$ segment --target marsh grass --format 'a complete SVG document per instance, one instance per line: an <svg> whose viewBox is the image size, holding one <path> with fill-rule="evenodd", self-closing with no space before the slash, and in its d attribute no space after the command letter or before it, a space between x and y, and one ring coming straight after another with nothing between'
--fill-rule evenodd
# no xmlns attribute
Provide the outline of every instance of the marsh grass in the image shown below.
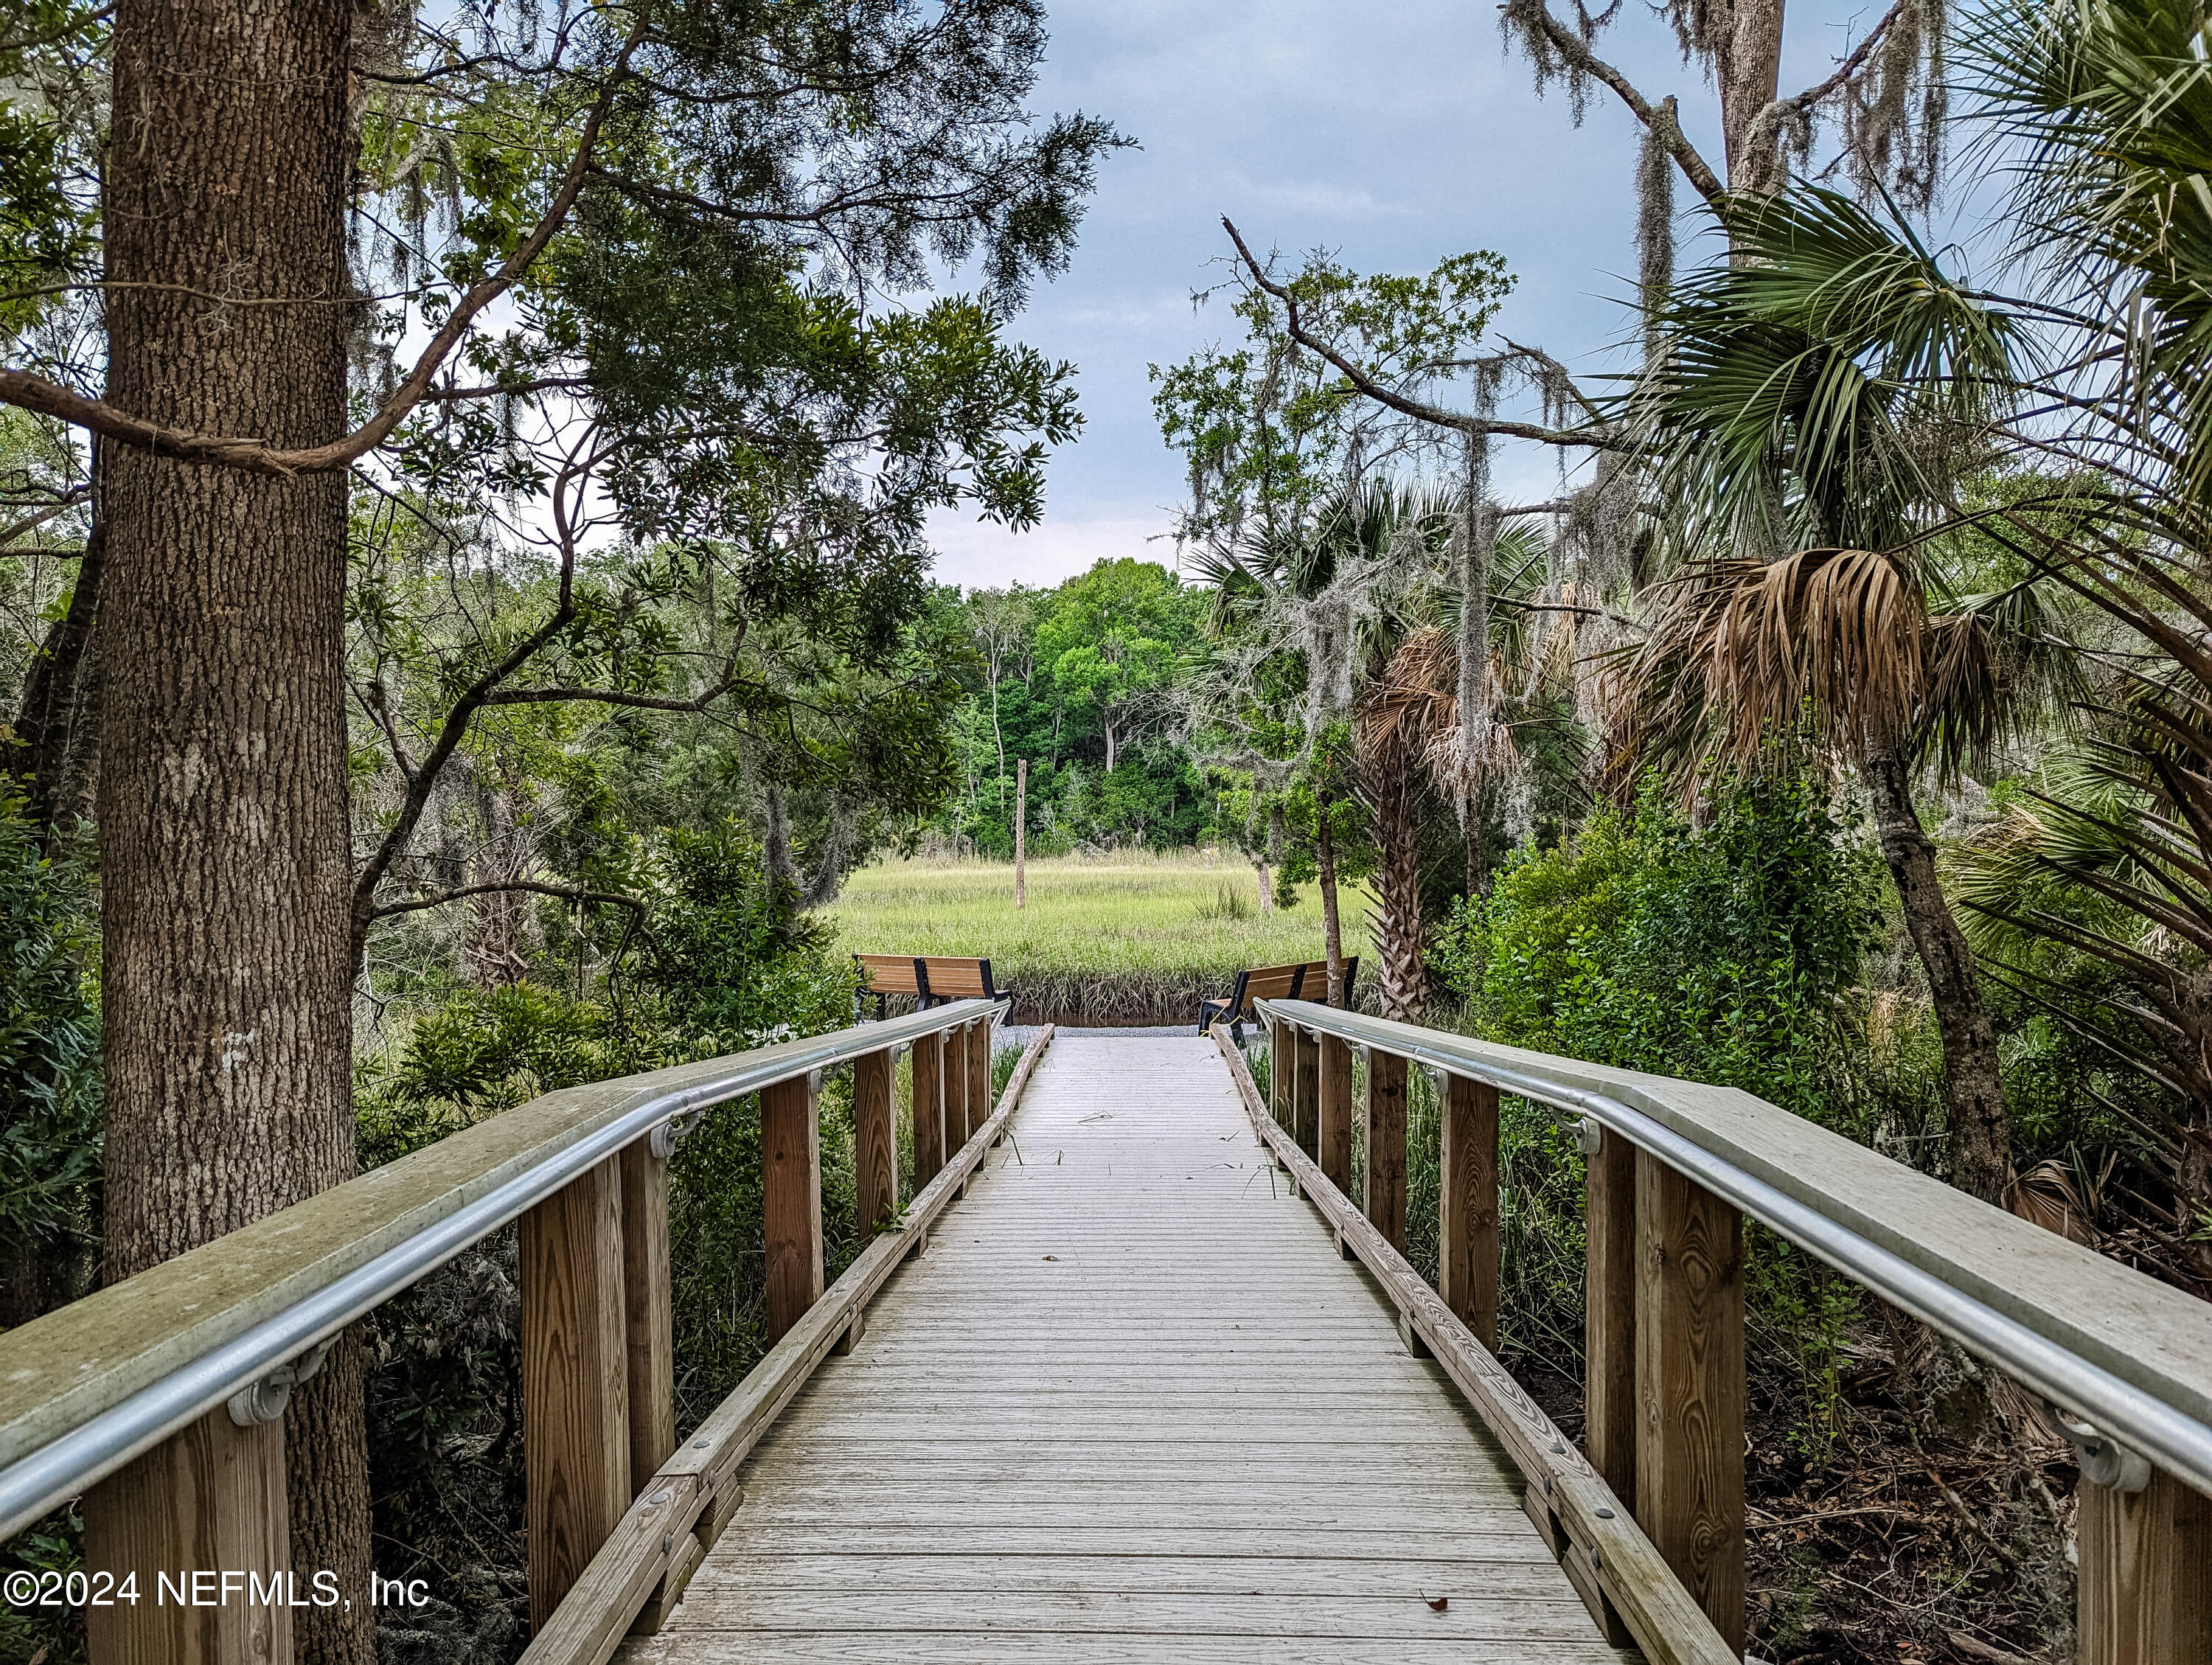
<svg viewBox="0 0 2212 1665"><path fill-rule="evenodd" d="M1255 871L1239 859L1188 852L1167 855L1131 851L1103 857L1065 856L1029 862L1026 908L1015 909L1012 865L973 860L918 859L883 862L854 874L827 917L836 924L842 951L975 956L990 958L996 983L1015 989L1014 1022L1106 1024L1194 1022L1199 1000L1226 993L1239 969L1322 957L1323 928L1319 899L1309 890L1295 907L1260 912ZM1342 896L1346 954L1363 953L1364 896L1348 886Z"/></svg>

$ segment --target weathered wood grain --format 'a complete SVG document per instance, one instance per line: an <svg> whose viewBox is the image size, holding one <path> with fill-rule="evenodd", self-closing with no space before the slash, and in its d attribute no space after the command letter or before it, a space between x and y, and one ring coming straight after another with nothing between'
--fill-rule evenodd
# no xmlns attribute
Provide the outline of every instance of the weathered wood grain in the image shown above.
<svg viewBox="0 0 2212 1665"><path fill-rule="evenodd" d="M1319 1117L1320 1043L1311 1032L1294 1028L1291 1032L1293 1134L1300 1149L1310 1157L1316 1157L1319 1147Z"/></svg>
<svg viewBox="0 0 2212 1665"><path fill-rule="evenodd" d="M992 1114L991 1091L991 1041L993 1027L989 1018L971 1021L966 1030L968 1094L965 1127L968 1137L981 1127Z"/></svg>
<svg viewBox="0 0 2212 1665"><path fill-rule="evenodd" d="M914 1200L900 1221L877 1238L667 1461L578 1580L550 1624L532 1638L521 1665L605 1665L632 1619L649 1607L655 1626L675 1608L700 1560L682 1549L688 1535L711 1541L744 1503L737 1468L827 1357L857 1312L866 1307L956 1196L961 1178L977 1164L1008 1121L1054 1030L1048 1024L1031 1041L990 1121Z"/></svg>
<svg viewBox="0 0 2212 1665"><path fill-rule="evenodd" d="M864 1054L854 1062L855 1158L856 1175L855 1225L864 1237L884 1228L897 1213L897 1164L893 1056L888 1049Z"/></svg>
<svg viewBox="0 0 2212 1665"><path fill-rule="evenodd" d="M2146 1489L2131 1494L2082 1481L2079 1488L2077 1651L2079 1665L2204 1665L2212 1659L2212 1501L2166 1474L2154 1471Z"/></svg>
<svg viewBox="0 0 2212 1665"><path fill-rule="evenodd" d="M1407 1243L1407 1069L1405 1059L1379 1052L1370 1052L1366 1066L1364 1143L1364 1213L1391 1246L1402 1253Z"/></svg>
<svg viewBox="0 0 2212 1665"><path fill-rule="evenodd" d="M621 1156L623 1258L629 1389L630 1493L634 1498L674 1449L676 1436L673 1394L674 1368L669 1254L667 1161L652 1152L649 1139L639 1139L625 1148Z"/></svg>
<svg viewBox="0 0 2212 1665"><path fill-rule="evenodd" d="M519 1250L529 1595L533 1629L544 1625L621 1521L631 1501L628 1340L624 1308L621 1164L618 1156L601 1163L521 1218Z"/></svg>
<svg viewBox="0 0 2212 1665"><path fill-rule="evenodd" d="M1437 1366L1408 1358L1365 1276L1331 1255L1329 1237L1263 1158L1235 1087L1206 1042L1073 1038L1054 1042L1006 1139L935 1232L928 1257L903 1266L872 1304L872 1323L853 1353L816 1375L761 1437L740 1472L747 1497L657 1638L631 1644L631 1658L693 1662L811 1656L963 1661L994 1645L1034 1662L1119 1656L1126 1639L1179 1661L1263 1639L1271 1658L1296 1658L1309 1644L1342 1661L1386 1642L1400 1661L1449 1638L1458 1658L1612 1660L1570 1583L1521 1513L1517 1479Z"/></svg>
<svg viewBox="0 0 2212 1665"><path fill-rule="evenodd" d="M1318 1082L1317 1161L1322 1170L1340 1189L1349 1189L1351 1183L1352 1129L1353 1077L1352 1052L1348 1044L1334 1036L1325 1036L1320 1040L1317 1063Z"/></svg>
<svg viewBox="0 0 2212 1665"><path fill-rule="evenodd" d="M888 1046L984 1009L979 1003L908 1015L850 1030L777 1043L742 1054L564 1090L482 1120L441 1140L0 1335L0 1464L9 1464L404 1245L472 1205L565 1158L618 1123L666 1106L696 1109L740 1097L775 1079L850 1056L860 1045ZM216 1383L205 1407L216 1408L232 1388ZM137 1453L118 1450L117 1468Z"/></svg>
<svg viewBox="0 0 2212 1665"><path fill-rule="evenodd" d="M1600 1573L1600 1589L1615 1606L1648 1659L1656 1665L1728 1665L1738 1658L1610 1489L1515 1380L1413 1269L1265 1116L1255 1090L1225 1028L1217 1025L1213 1032L1256 1132L1304 1188L1316 1210L1335 1226L1455 1383L1528 1481L1540 1490L1577 1553L1588 1555Z"/></svg>
<svg viewBox="0 0 2212 1665"><path fill-rule="evenodd" d="M949 1031L940 1039L945 1149L948 1153L965 1144L969 1133L968 1123L969 1094L968 1086L969 1060L964 1026Z"/></svg>
<svg viewBox="0 0 2212 1665"><path fill-rule="evenodd" d="M156 1601L155 1572L255 1569L263 1574L290 1565L283 1420L242 1430L222 1410L204 1418L101 1483L85 1499L85 1568L137 1574L139 1601L86 1609L89 1654L102 1665L291 1665L294 1641L289 1607L247 1604L235 1590L221 1604L191 1606Z"/></svg>
<svg viewBox="0 0 2212 1665"><path fill-rule="evenodd" d="M1498 1206L1498 1117L1497 1090L1487 1084L1454 1075L1448 1077L1440 1121L1438 1295L1486 1350L1496 1346L1500 1260Z"/></svg>
<svg viewBox="0 0 2212 1665"><path fill-rule="evenodd" d="M1746 1392L1741 1219L1735 1210L1640 1150L1637 1158L1636 1371L1638 1401L1636 1516L1639 1523L1730 1648L1741 1652L1745 1623L1744 1441Z"/></svg>
<svg viewBox="0 0 2212 1665"><path fill-rule="evenodd" d="M1635 1204L1636 1147L1617 1133L1602 1133L1598 1152L1588 1159L1586 1172L1586 1326L1585 1449L1594 1468L1632 1510L1636 1501Z"/></svg>
<svg viewBox="0 0 2212 1665"><path fill-rule="evenodd" d="M1386 1035L1418 1052L1446 1039L1453 1051L1570 1089L1608 1096L1785 1195L2200 1422L2212 1424L2212 1326L2204 1323L2203 1301L1740 1090L1644 1074L1438 1033L1418 1025L1361 1018L1362 1036L1387 1046ZM1311 1001L1280 1001L1263 1014L1284 1023L1344 1017Z"/></svg>
<svg viewBox="0 0 2212 1665"><path fill-rule="evenodd" d="M764 1245L764 1328L771 1343L790 1330L821 1297L823 1289L824 1260L821 1207L817 1078L805 1075L765 1088L760 1097L760 1142Z"/></svg>
<svg viewBox="0 0 2212 1665"><path fill-rule="evenodd" d="M932 1182L944 1167L947 1153L947 1135L945 1048L942 1036L934 1035L915 1040L910 1055L910 1104L913 1159L913 1188L917 1193Z"/></svg>

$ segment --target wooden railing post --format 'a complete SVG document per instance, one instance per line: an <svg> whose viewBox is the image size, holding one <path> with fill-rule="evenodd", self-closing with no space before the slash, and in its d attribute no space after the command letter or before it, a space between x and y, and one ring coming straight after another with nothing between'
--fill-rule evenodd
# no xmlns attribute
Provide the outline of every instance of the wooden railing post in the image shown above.
<svg viewBox="0 0 2212 1665"><path fill-rule="evenodd" d="M88 1644L93 1665L291 1665L293 1642L289 1607L239 1601L199 1607L156 1600L156 1573L202 1569L252 1569L264 1574L290 1566L283 1419L242 1429L220 1407L93 1488L85 1501L85 1567L110 1571L118 1581L135 1571L139 1600L87 1608ZM311 1598L311 1571L300 1578L301 1600Z"/></svg>
<svg viewBox="0 0 2212 1665"><path fill-rule="evenodd" d="M1318 1159L1318 1139L1319 1041L1310 1033L1293 1024L1291 1032L1293 1073L1294 1139L1309 1158Z"/></svg>
<svg viewBox="0 0 2212 1665"><path fill-rule="evenodd" d="M1295 1131L1294 1032L1289 1024L1271 1016L1267 1019L1270 1055L1269 1112L1279 1125Z"/></svg>
<svg viewBox="0 0 2212 1665"><path fill-rule="evenodd" d="M1586 1122L1586 1326L1585 1443L1587 1458L1618 1498L1633 1511L1636 1497L1636 1146L1622 1136Z"/></svg>
<svg viewBox="0 0 2212 1665"><path fill-rule="evenodd" d="M912 1044L910 1091L914 1164L913 1188L917 1194L944 1169L947 1156L943 1034L939 1031L916 1038Z"/></svg>
<svg viewBox="0 0 2212 1665"><path fill-rule="evenodd" d="M1406 1245L1407 1199L1407 1060L1371 1048L1367 1054L1364 1137L1365 1157L1364 1213L1395 1248L1403 1254Z"/></svg>
<svg viewBox="0 0 2212 1665"><path fill-rule="evenodd" d="M771 1346L805 1316L824 1289L824 1258L820 1196L820 1160L817 1114L820 1075L816 1073L774 1084L761 1092L761 1153L765 1265L766 1340Z"/></svg>
<svg viewBox="0 0 2212 1665"><path fill-rule="evenodd" d="M967 1137L972 1138L989 1119L992 1113L991 1020L988 1015L969 1024L967 1032L968 1058L967 1073L968 1097L966 1121Z"/></svg>
<svg viewBox="0 0 2212 1665"><path fill-rule="evenodd" d="M1636 1158L1636 1389L1638 1411L1634 1514L1640 1526L1732 1650L1741 1651L1745 1626L1745 1348L1741 1218L1735 1209L1639 1149Z"/></svg>
<svg viewBox="0 0 2212 1665"><path fill-rule="evenodd" d="M624 1311L627 1338L630 1497L636 1497L675 1449L672 1329L668 1227L668 1161L653 1150L653 1137L634 1140L620 1156Z"/></svg>
<svg viewBox="0 0 2212 1665"><path fill-rule="evenodd" d="M856 1227L864 1239L895 1219L898 1210L893 1051L886 1049L865 1054L854 1060L854 1093L856 1189Z"/></svg>
<svg viewBox="0 0 2212 1665"><path fill-rule="evenodd" d="M967 1120L969 1060L963 1024L941 1033L939 1039L942 1077L943 1154L940 1162L948 1161L966 1141L968 1136Z"/></svg>
<svg viewBox="0 0 2212 1665"><path fill-rule="evenodd" d="M620 1156L602 1162L521 1216L519 1243L529 1601L533 1629L544 1624L621 1519L630 1502L631 1442Z"/></svg>
<svg viewBox="0 0 2212 1665"><path fill-rule="evenodd" d="M1320 1038L1316 1064L1318 1090L1317 1145L1316 1160L1324 1176L1340 1190L1348 1194L1351 1187L1352 1064L1350 1044L1336 1036L1325 1034Z"/></svg>
<svg viewBox="0 0 2212 1665"><path fill-rule="evenodd" d="M1456 1075L1447 1075L1442 1094L1440 1121L1438 1295L1486 1349L1496 1347L1500 1260L1498 1200L1498 1108L1495 1086Z"/></svg>
<svg viewBox="0 0 2212 1665"><path fill-rule="evenodd" d="M2144 1488L2133 1493L2082 1480L2078 1489L2077 1657L2081 1665L2203 1665L2212 1659L2212 1499L2154 1468Z"/></svg>

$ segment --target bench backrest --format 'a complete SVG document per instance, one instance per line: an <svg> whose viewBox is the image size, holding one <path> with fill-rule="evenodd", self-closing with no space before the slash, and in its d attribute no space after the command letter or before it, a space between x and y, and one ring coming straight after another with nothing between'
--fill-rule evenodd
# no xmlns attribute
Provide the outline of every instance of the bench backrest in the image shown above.
<svg viewBox="0 0 2212 1665"><path fill-rule="evenodd" d="M866 990L870 994L926 995L933 1000L979 997L997 999L1001 992L994 987L989 959L967 957L921 957L857 953L853 957L863 973Z"/></svg>
<svg viewBox="0 0 2212 1665"><path fill-rule="evenodd" d="M1242 998L1235 1016L1249 1012L1254 1000L1301 999L1326 1003L1328 988L1328 967L1326 960L1250 969L1243 975ZM1358 959L1352 956L1344 962L1346 1004L1352 1000Z"/></svg>
<svg viewBox="0 0 2212 1665"><path fill-rule="evenodd" d="M929 993L934 998L995 998L988 958L950 957L923 957Z"/></svg>
<svg viewBox="0 0 2212 1665"><path fill-rule="evenodd" d="M894 994L920 994L921 987L916 973L916 959L911 956L854 954L854 958L863 974L866 987L870 993Z"/></svg>

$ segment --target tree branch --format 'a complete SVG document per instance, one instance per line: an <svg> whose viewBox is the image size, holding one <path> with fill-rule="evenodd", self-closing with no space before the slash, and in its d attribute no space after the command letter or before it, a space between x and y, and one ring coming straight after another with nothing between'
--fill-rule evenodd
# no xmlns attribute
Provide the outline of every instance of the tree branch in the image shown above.
<svg viewBox="0 0 2212 1665"><path fill-rule="evenodd" d="M1556 445L1619 449L1626 446L1610 436L1456 412L1401 393L1378 381L1328 343L1307 331L1300 318L1297 301L1289 288L1269 276L1231 220L1224 216L1223 224L1257 287L1285 305L1287 332L1294 342L1316 354L1340 372L1357 392L1384 406L1415 419L1476 436L1486 434Z"/></svg>
<svg viewBox="0 0 2212 1665"><path fill-rule="evenodd" d="M632 29L584 124L574 157L556 194L530 234L494 274L477 283L455 307L399 387L368 422L348 435L320 446L283 451L258 438L206 435L133 416L27 371L0 368L0 401L81 427L116 442L192 463L227 466L264 476L287 477L343 468L381 445L429 392L435 375L478 315L524 276L568 216L588 173L599 131L646 31L647 10L641 6Z"/></svg>
<svg viewBox="0 0 2212 1665"><path fill-rule="evenodd" d="M1607 86L1666 149L1691 185L1709 202L1716 202L1727 192L1723 182L1682 133L1672 95L1654 102L1642 94L1620 70L1596 56L1581 34L1553 15L1544 0L1510 0L1501 9L1508 21L1519 27L1524 33L1540 36L1571 70Z"/></svg>
<svg viewBox="0 0 2212 1665"><path fill-rule="evenodd" d="M1896 23L1911 0L1897 0L1891 9L1839 64L1836 70L1823 81L1793 95L1772 100L1757 113L1747 131L1746 148L1751 154L1763 155L1771 152L1783 122L1816 105L1844 87L1859 72L1878 45Z"/></svg>
<svg viewBox="0 0 2212 1665"><path fill-rule="evenodd" d="M508 880L466 885L432 896L379 905L368 915L371 920L432 908L476 895L512 892L526 892L562 899L621 907L633 911L641 923L647 915L645 905L636 899L615 893L524 880Z"/></svg>

